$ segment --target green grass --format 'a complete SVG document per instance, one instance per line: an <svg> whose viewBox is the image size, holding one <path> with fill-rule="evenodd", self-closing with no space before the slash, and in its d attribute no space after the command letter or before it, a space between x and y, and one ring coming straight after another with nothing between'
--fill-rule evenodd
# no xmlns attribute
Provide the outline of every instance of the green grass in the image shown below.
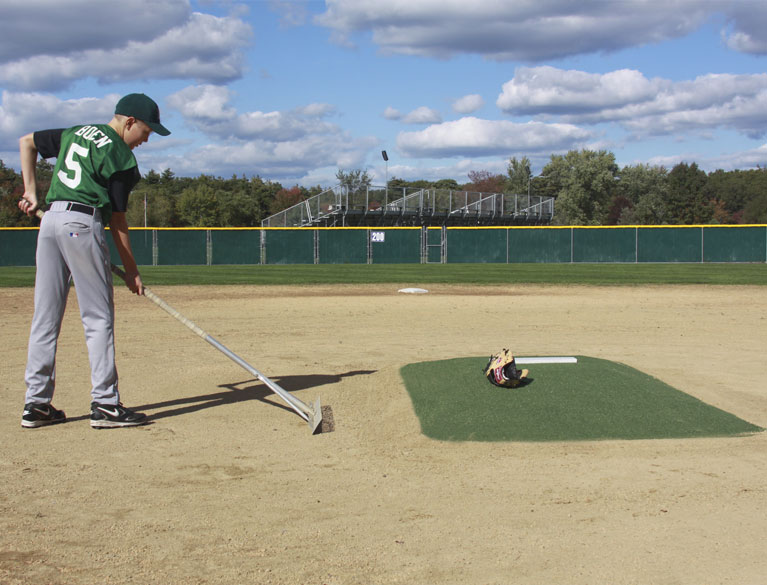
<svg viewBox="0 0 767 585"><path fill-rule="evenodd" d="M222 285L236 284L277 285L408 283L412 286L444 283L475 285L523 284L629 285L656 284L767 285L767 264L375 264L371 265L349 264L323 264L317 265L207 266L141 266L142 276L146 285L187 285L191 284ZM34 267L0 267L0 287L22 287L34 285Z"/></svg>
<svg viewBox="0 0 767 585"><path fill-rule="evenodd" d="M530 383L516 389L499 388L487 382L482 371L488 359L475 357L409 364L400 370L425 435L438 440L463 441L516 441L525 442L683 438L742 435L759 432L763 429L700 401L644 373L624 365L600 359L578 356L578 364L541 364L528 366Z"/></svg>

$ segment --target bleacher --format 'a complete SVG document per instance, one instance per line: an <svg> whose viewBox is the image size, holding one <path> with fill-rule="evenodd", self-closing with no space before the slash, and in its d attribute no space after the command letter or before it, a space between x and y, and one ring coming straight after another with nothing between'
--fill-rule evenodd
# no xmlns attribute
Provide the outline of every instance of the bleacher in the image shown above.
<svg viewBox="0 0 767 585"><path fill-rule="evenodd" d="M498 193L484 193L438 189L388 189L384 187L369 187L363 191L351 192L340 185L323 192L263 220L262 227L327 227L380 226L469 226L548 225L554 215L554 199L549 197Z"/></svg>

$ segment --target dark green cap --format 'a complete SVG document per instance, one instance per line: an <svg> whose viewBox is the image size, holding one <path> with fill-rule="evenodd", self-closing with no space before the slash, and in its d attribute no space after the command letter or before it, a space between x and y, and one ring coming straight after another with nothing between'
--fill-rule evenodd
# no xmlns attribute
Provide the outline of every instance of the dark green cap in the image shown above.
<svg viewBox="0 0 767 585"><path fill-rule="evenodd" d="M142 121L148 125L153 131L162 136L167 136L171 132L160 123L160 115L158 105L150 98L142 93L134 93L127 95L120 99L115 108L115 114L123 115L133 117Z"/></svg>

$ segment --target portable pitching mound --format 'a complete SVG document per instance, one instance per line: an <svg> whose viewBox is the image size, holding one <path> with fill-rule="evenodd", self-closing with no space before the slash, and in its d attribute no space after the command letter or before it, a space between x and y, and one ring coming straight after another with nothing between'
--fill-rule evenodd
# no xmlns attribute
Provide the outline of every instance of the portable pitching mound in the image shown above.
<svg viewBox="0 0 767 585"><path fill-rule="evenodd" d="M425 435L433 439L455 441L519 441L523 442L617 440L733 436L756 433L765 430L733 415L705 403L647 374L620 363L583 356L569 358L517 358L517 364L529 364L530 373L524 384L514 389L495 387L482 375L487 357L470 357L410 364L401 368L401 374Z"/></svg>

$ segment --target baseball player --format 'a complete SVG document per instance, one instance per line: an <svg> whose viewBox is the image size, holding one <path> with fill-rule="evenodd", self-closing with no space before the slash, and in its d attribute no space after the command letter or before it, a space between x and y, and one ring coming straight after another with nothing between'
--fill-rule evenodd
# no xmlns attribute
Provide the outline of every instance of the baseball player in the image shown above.
<svg viewBox="0 0 767 585"><path fill-rule="evenodd" d="M38 154L44 158L57 157L52 179L45 201L50 207L41 222L37 243L34 312L30 333L25 380L27 388L21 426L31 428L63 422L66 414L51 405L54 393L56 347L71 280L76 289L91 367L92 398L90 423L93 428L125 427L146 424L146 415L132 411L121 404L115 362L113 285L104 227L108 225L126 274L125 282L132 293L143 295L143 284L129 243L129 230L125 215L129 194L141 177L132 150L147 141L152 132L165 136L171 133L161 124L158 105L145 94L125 95L117 104L114 116L108 124L79 125L66 129L45 130L25 135L20 140L20 156L25 191L18 204L21 211L33 216L38 207L35 172Z"/></svg>

